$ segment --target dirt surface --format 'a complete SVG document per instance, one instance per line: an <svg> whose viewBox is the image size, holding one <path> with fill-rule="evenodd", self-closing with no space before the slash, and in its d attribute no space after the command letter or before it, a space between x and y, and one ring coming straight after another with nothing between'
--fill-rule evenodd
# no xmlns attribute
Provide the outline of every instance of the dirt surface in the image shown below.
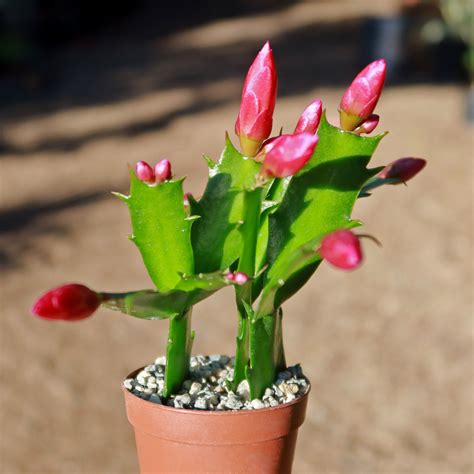
<svg viewBox="0 0 474 474"><path fill-rule="evenodd" d="M49 324L28 316L31 303L43 290L63 282L80 281L110 292L151 286L135 247L126 238L130 226L126 207L108 193L111 189L125 191L127 186L126 163L169 157L177 175L187 173L186 189L199 196L207 178L202 152L216 158L223 143L224 129L232 130L245 68L265 38L272 38L282 87L274 126L291 129L304 106L314 97L322 97L331 120L335 120L338 100L355 67L357 22L363 14L390 13L391 2L356 2L305 2L265 15L218 20L159 39L127 37L126 32L110 32L93 45L79 45L60 54L61 69L47 96L9 105L0 112L2 124L0 243L2 279L1 356L1 472L7 474L34 473L129 474L137 471L133 435L125 417L120 381L127 373L163 354L166 338L166 322L144 322L105 310L79 324ZM406 85L393 87L389 84L380 103L381 129L390 131L373 160L378 166L401 156L421 156L429 160L426 170L407 187L391 187L359 202L353 215L366 221L365 230L383 241L382 250L367 242L365 265L356 273L342 273L323 265L305 289L285 306L286 349L289 363L301 362L313 385L306 424L301 428L294 473L458 474L473 472L472 413L472 131L464 120L466 90L457 85ZM232 353L236 326L231 290L225 291L199 305L194 311L195 353Z"/></svg>

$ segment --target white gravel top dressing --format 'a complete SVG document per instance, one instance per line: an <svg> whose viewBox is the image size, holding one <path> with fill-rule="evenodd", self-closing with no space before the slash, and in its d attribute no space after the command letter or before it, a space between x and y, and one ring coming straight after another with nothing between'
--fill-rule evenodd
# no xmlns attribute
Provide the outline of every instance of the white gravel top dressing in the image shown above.
<svg viewBox="0 0 474 474"><path fill-rule="evenodd" d="M160 404L166 403L170 407L178 408L204 410L225 410L229 411L258 409L278 406L292 401L306 394L309 389L309 382L303 374L300 365L293 366L278 374L277 379L271 388L267 388L262 398L250 400L248 382L242 381L234 393L228 386L228 381L232 379L234 359L227 356L219 355L204 356L200 355L191 357L190 368L190 378L184 382L181 390L166 401L163 396L165 365L165 358L161 357L138 373L135 378L126 379L123 384L127 390L143 399Z"/></svg>

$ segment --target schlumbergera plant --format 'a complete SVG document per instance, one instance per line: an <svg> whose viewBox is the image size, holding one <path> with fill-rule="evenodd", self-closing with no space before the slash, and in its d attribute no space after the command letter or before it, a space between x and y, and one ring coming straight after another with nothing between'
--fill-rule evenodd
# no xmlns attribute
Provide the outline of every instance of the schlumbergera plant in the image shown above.
<svg viewBox="0 0 474 474"><path fill-rule="evenodd" d="M355 269L362 261L360 238L352 229L361 226L361 221L351 219L352 208L358 198L369 196L374 189L383 185L404 183L422 169L426 161L416 158L403 158L381 168L367 168L371 157L384 135L368 136L377 126L380 117L373 114L384 84L386 67L384 60L375 61L362 70L343 95L339 108L340 129L328 123L320 100L312 101L303 112L293 133L270 137L277 89L277 75L270 44L266 43L249 69L243 89L241 105L235 127L242 151L237 150L227 134L223 152L217 163L206 157L209 173L208 183L201 198L197 199L183 191L183 178L173 178L170 162L162 159L154 168L140 161L130 173L130 195L115 193L129 208L133 232L130 238L138 248L155 288L125 293L96 292L77 284L61 286L43 295L34 306L33 313L47 319L77 320L88 317L101 305L143 319L169 319L169 329L166 356L165 397L177 392L187 376L194 333L191 328L191 312L195 305L227 285L234 285L238 318L233 385L235 389L245 378L249 385L251 398L258 398L274 381L277 372L286 367L282 333L282 304L303 287L324 259L337 268Z"/></svg>

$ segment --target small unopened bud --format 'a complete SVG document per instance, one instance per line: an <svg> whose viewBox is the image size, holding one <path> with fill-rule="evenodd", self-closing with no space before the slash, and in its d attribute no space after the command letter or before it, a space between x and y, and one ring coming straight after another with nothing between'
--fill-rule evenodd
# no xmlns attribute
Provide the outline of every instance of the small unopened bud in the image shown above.
<svg viewBox="0 0 474 474"><path fill-rule="evenodd" d="M155 174L153 170L149 164L144 161L140 161L136 163L135 169L135 173L138 179L148 184L150 184L154 183L155 179Z"/></svg>
<svg viewBox="0 0 474 474"><path fill-rule="evenodd" d="M352 231L343 229L344 230L338 230L329 234L323 238L319 251L320 255L335 267L346 270L351 270L357 268L361 263L363 258L359 239Z"/></svg>
<svg viewBox="0 0 474 474"><path fill-rule="evenodd" d="M241 272L228 272L226 276L227 280L232 283L238 285L242 285L248 282L249 278L248 277L245 273Z"/></svg>
<svg viewBox="0 0 474 474"><path fill-rule="evenodd" d="M273 177L282 178L294 175L302 169L312 156L318 141L318 136L307 132L290 135L282 135L276 138L264 148L264 154L263 165L260 171L260 177L264 178L269 177Z"/></svg>
<svg viewBox="0 0 474 474"><path fill-rule="evenodd" d="M377 126L379 122L380 118L377 114L372 114L354 130L354 133L359 135L362 134L368 134L372 132Z"/></svg>
<svg viewBox="0 0 474 474"><path fill-rule="evenodd" d="M101 299L97 293L83 285L77 284L67 284L51 290L46 293L37 300L32 309L33 314L44 319L72 321L84 319L92 315L100 304Z"/></svg>
<svg viewBox="0 0 474 474"><path fill-rule="evenodd" d="M318 128L320 121L322 113L322 101L318 99L309 104L305 109L299 119L295 129L294 133L299 133L306 132L310 133L315 134Z"/></svg>
<svg viewBox="0 0 474 474"><path fill-rule="evenodd" d="M171 164L168 160L164 159L163 159L156 164L154 169L155 177L155 181L158 183L166 181L171 179L172 174L171 169Z"/></svg>
<svg viewBox="0 0 474 474"><path fill-rule="evenodd" d="M356 77L344 94L341 100L339 108L341 128L348 131L353 131L366 119L372 114L380 97L385 80L386 74L386 64L385 60L381 59L371 63L362 70Z"/></svg>
<svg viewBox="0 0 474 474"><path fill-rule="evenodd" d="M380 172L378 176L383 179L394 179L398 181L390 184L400 184L408 181L421 171L426 166L426 159L407 157L396 160L388 165Z"/></svg>
<svg viewBox="0 0 474 474"><path fill-rule="evenodd" d="M191 192L190 194L189 192L184 194L184 206L185 208L189 208L190 204L189 199L194 197L193 196Z"/></svg>
<svg viewBox="0 0 474 474"><path fill-rule="evenodd" d="M240 109L235 125L235 131L239 138L244 155L252 157L258 152L264 140L268 138L271 132L273 119L273 113L276 99L277 83L277 74L272 51L269 43L267 42L258 54L248 71L243 88Z"/></svg>

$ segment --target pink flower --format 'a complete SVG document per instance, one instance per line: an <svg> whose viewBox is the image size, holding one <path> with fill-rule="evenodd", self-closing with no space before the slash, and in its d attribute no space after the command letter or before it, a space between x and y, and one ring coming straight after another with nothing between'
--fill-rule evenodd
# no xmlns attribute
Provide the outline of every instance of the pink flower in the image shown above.
<svg viewBox="0 0 474 474"><path fill-rule="evenodd" d="M171 165L169 161L165 159L163 159L156 164L154 168L155 179L156 183L159 183L165 181L170 180L172 175L171 169Z"/></svg>
<svg viewBox="0 0 474 474"><path fill-rule="evenodd" d="M264 140L269 137L272 127L273 117L273 113L275 105L277 88L277 75L273 55L268 41L258 54L251 66L247 74L243 88L240 110L235 125L235 131L239 138L243 153L247 156L252 157L256 154Z"/></svg>
<svg viewBox="0 0 474 474"><path fill-rule="evenodd" d="M46 293L37 300L32 309L33 314L44 319L73 321L83 319L92 315L100 304L100 298L98 294L85 286L78 284L67 284L51 290Z"/></svg>
<svg viewBox="0 0 474 474"><path fill-rule="evenodd" d="M155 179L155 174L153 170L149 164L144 161L140 161L136 163L135 169L135 173L138 179L148 184L150 184L154 183Z"/></svg>
<svg viewBox="0 0 474 474"><path fill-rule="evenodd" d="M372 114L357 127L353 132L360 135L361 133L368 134L372 132L377 126L379 122L380 117L376 114Z"/></svg>
<svg viewBox="0 0 474 474"><path fill-rule="evenodd" d="M226 276L227 280L232 283L238 285L242 285L246 283L249 279L247 275L245 273L241 272L237 272L233 273L234 272L228 272Z"/></svg>
<svg viewBox="0 0 474 474"><path fill-rule="evenodd" d="M318 99L310 103L305 109L299 119L295 129L294 133L299 133L306 132L310 133L315 134L318 128L320 121L322 113L322 101Z"/></svg>
<svg viewBox="0 0 474 474"><path fill-rule="evenodd" d="M384 83L386 75L386 64L385 60L381 59L371 63L362 70L356 77L341 99L339 110L341 127L345 130L352 131L372 114L379 99Z"/></svg>
<svg viewBox="0 0 474 474"><path fill-rule="evenodd" d="M349 230L338 230L329 234L323 238L319 251L320 255L335 267L342 269L349 270L357 268L361 263L363 259L359 240L355 234Z"/></svg>
<svg viewBox="0 0 474 474"><path fill-rule="evenodd" d="M259 173L263 178L272 177L282 178L293 175L302 169L312 156L318 141L318 136L307 132L290 135L282 135L274 139L265 147L263 155L263 165Z"/></svg>
<svg viewBox="0 0 474 474"><path fill-rule="evenodd" d="M395 179L399 181L392 184L399 184L408 181L421 171L426 165L426 160L419 158L406 157L396 160L388 165L379 173L378 177L385 179Z"/></svg>

